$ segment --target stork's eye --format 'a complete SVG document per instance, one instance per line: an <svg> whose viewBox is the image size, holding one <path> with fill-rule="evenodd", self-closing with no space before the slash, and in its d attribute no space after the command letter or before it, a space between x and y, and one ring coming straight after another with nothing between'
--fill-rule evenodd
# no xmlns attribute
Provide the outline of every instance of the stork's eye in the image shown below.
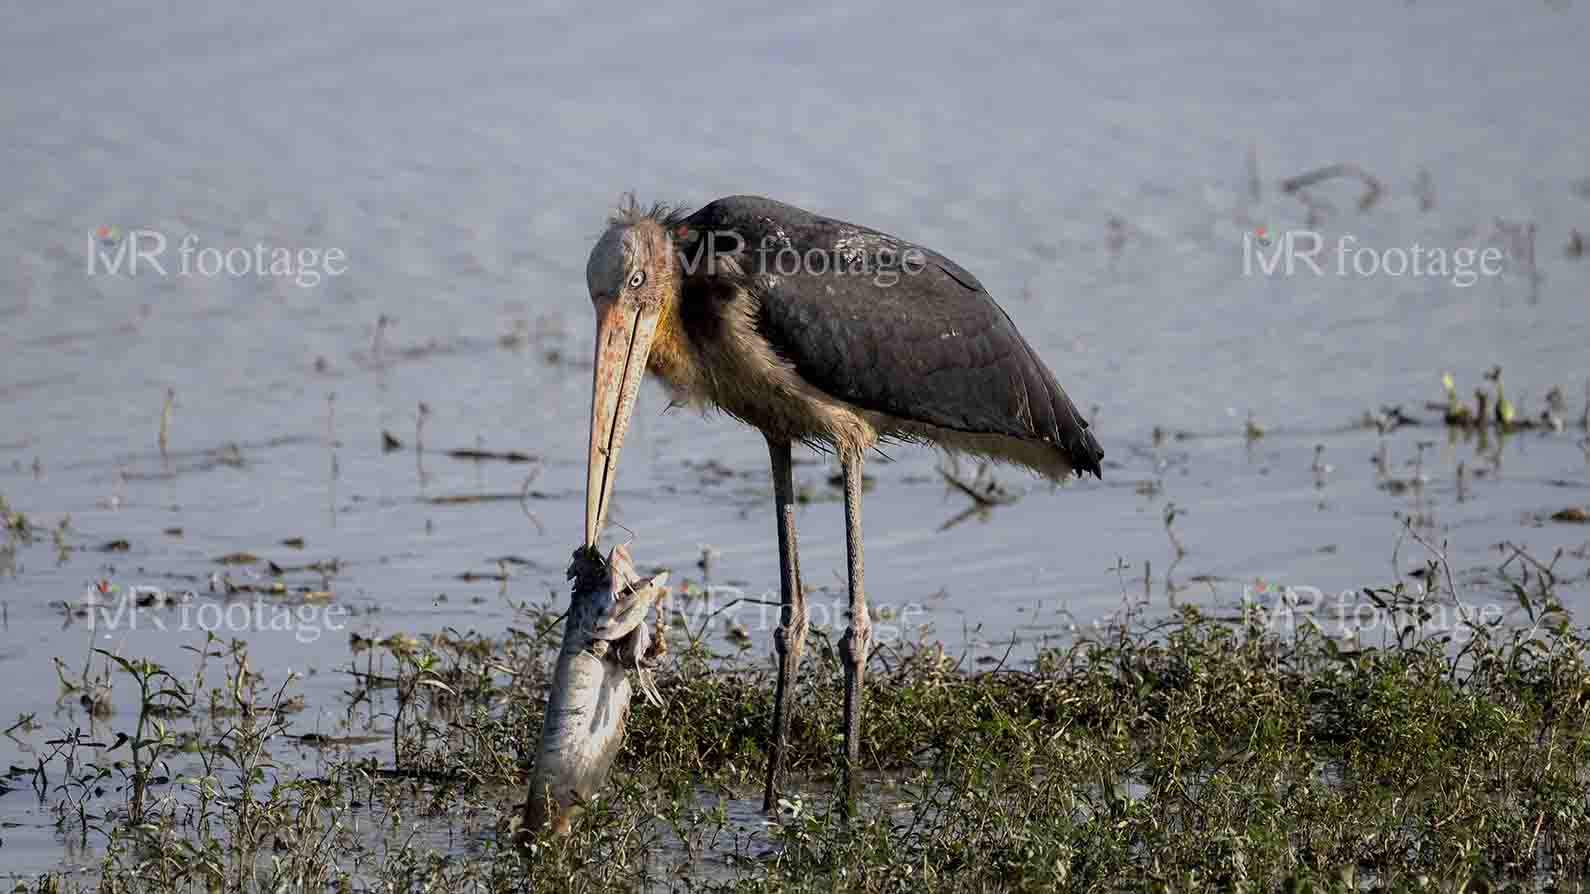
<svg viewBox="0 0 1590 894"><path fill-rule="evenodd" d="M632 289L638 289L645 283L646 277L645 271L637 270L631 276L628 281L628 288Z"/></svg>

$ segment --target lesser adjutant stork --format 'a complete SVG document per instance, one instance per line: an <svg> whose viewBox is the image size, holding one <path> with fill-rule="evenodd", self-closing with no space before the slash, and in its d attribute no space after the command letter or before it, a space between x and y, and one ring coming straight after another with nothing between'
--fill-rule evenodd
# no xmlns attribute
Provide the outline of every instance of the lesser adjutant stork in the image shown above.
<svg viewBox="0 0 1590 894"><path fill-rule="evenodd" d="M845 670L842 782L846 806L854 799L869 624L863 581L861 506L863 458L880 441L920 442L1023 466L1053 480L1099 470L1103 451L1053 374L976 277L946 256L883 233L764 198L738 195L714 201L692 213L630 202L616 214L588 257L587 282L597 318L584 544L594 548L604 525L625 432L645 370L665 382L677 402L720 409L762 431L771 457L781 577L781 622L774 636L778 664L764 807L775 804L784 763L795 683L808 626L797 555L791 447L797 441L836 453L842 464L848 557L849 619L839 650Z"/></svg>

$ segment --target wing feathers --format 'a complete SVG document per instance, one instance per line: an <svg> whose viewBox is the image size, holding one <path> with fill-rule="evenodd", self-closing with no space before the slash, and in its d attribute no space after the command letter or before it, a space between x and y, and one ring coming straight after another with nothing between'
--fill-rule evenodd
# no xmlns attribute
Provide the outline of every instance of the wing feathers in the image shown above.
<svg viewBox="0 0 1590 894"><path fill-rule="evenodd" d="M973 275L942 255L876 231L826 218L765 198L739 196L716 200L687 219L691 229L735 233L745 244L747 260L729 274L717 269L700 277L732 276L759 300L758 332L812 385L844 401L911 421L972 434L999 435L1052 444L1075 470L1099 474L1102 450L1060 385L1004 312ZM759 269L757 249L792 250L804 258L813 251L837 258L854 257L859 248L918 254L919 268L892 281L826 267L820 273L804 265L782 265L776 270ZM696 283L697 290L711 289L711 283Z"/></svg>

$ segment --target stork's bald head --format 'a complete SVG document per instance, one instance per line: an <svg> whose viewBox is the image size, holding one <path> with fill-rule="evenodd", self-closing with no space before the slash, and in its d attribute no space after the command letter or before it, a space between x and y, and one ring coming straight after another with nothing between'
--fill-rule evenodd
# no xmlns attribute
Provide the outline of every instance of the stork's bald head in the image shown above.
<svg viewBox="0 0 1590 894"><path fill-rule="evenodd" d="M597 320L587 493L586 545L594 546L604 524L618 458L629 419L660 320L678 294L678 273L670 232L679 223L671 211L659 205L644 211L632 202L614 217L593 248L587 264L587 283Z"/></svg>
<svg viewBox="0 0 1590 894"><path fill-rule="evenodd" d="M672 232L682 226L679 215L664 206L643 209L632 203L620 209L609 221L607 228L592 248L586 270L588 288L594 304L632 292L637 299L658 299L676 279L675 256Z"/></svg>

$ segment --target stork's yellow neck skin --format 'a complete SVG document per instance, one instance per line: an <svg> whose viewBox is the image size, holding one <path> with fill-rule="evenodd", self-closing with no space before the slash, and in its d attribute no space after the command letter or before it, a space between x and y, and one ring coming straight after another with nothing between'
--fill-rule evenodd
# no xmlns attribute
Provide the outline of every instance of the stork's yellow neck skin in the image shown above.
<svg viewBox="0 0 1590 894"><path fill-rule="evenodd" d="M701 364L689 340L680 311L678 290L674 289L666 298L652 346L648 369L662 380L677 397L696 403L708 396L703 385Z"/></svg>

